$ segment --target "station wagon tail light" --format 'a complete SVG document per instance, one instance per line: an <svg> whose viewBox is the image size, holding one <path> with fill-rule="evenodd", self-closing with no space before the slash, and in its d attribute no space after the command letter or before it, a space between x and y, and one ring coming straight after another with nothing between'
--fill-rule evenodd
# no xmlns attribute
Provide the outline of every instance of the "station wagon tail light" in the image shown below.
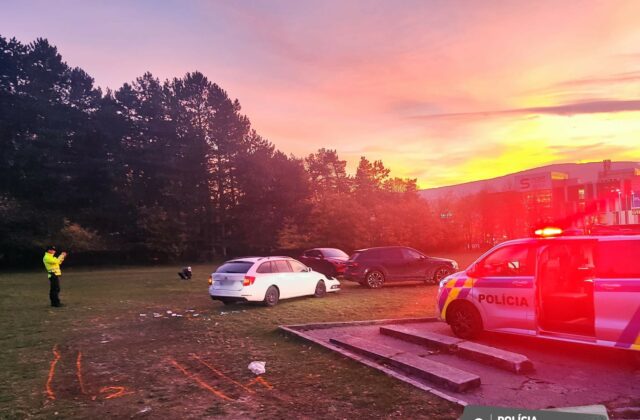
<svg viewBox="0 0 640 420"><path fill-rule="evenodd" d="M546 227L544 228L535 230L534 233L537 236L545 237L558 236L562 234L563 230L559 228L553 227Z"/></svg>
<svg viewBox="0 0 640 420"><path fill-rule="evenodd" d="M255 276L245 276L243 282L243 286L249 286L254 284L255 280Z"/></svg>

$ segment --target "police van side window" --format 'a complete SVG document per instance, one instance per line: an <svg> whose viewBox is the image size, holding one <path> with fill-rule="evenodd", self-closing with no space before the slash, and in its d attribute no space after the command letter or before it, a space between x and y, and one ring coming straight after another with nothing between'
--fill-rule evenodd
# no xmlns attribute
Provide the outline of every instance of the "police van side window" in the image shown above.
<svg viewBox="0 0 640 420"><path fill-rule="evenodd" d="M479 276L486 277L503 277L526 276L534 276L534 268L533 253L531 245L514 245L501 248L492 253L479 263L476 271Z"/></svg>
<svg viewBox="0 0 640 420"><path fill-rule="evenodd" d="M598 243L597 254L596 275L600 278L631 278L640 279L640 240L630 240L628 241L602 241Z"/></svg>

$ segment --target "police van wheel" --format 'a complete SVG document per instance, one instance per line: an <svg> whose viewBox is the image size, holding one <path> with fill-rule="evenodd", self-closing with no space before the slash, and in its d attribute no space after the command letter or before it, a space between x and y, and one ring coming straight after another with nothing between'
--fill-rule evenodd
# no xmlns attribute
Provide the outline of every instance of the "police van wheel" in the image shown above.
<svg viewBox="0 0 640 420"><path fill-rule="evenodd" d="M465 339L471 339L477 337L482 330L482 321L479 313L475 308L468 304L460 304L448 309L447 322L449 323L454 334L459 337Z"/></svg>

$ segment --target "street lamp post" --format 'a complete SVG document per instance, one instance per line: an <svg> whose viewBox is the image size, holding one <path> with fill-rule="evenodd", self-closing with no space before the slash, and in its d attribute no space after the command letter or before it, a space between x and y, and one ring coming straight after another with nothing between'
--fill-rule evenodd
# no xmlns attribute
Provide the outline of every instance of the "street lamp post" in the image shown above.
<svg viewBox="0 0 640 420"><path fill-rule="evenodd" d="M620 225L622 224L622 219L621 214L622 210L621 191L620 189L616 189L615 192L617 192L618 196L618 208L617 215L616 220L617 218L617 224Z"/></svg>

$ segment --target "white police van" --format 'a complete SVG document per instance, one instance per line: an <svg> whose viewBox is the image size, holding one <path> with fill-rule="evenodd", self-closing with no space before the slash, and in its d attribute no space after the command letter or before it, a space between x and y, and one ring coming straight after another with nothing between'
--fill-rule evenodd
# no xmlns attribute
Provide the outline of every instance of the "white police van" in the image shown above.
<svg viewBox="0 0 640 420"><path fill-rule="evenodd" d="M560 236L548 237L549 231L543 230L543 237L513 240L498 245L483 255L466 270L449 276L440 282L437 301L439 317L449 323L454 334L462 338L472 338L483 330L512 333L635 350L640 350L640 235L594 236Z"/></svg>

